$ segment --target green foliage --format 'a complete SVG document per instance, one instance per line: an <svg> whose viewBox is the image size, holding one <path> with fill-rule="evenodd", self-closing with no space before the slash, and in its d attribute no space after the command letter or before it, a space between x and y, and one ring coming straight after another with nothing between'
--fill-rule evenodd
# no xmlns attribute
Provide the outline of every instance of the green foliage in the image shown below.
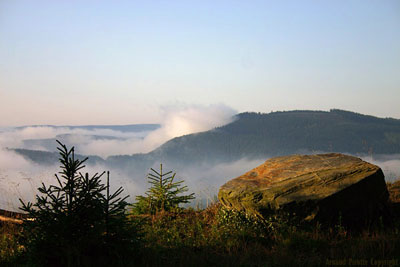
<svg viewBox="0 0 400 267"><path fill-rule="evenodd" d="M90 177L88 173L84 175L78 171L86 167L82 164L88 159L80 160L75 158L73 146L69 151L66 146L57 141L60 145L59 149L61 168L59 175L55 175L58 184L48 186L44 184L38 189L41 194L36 196L36 203L25 203L21 200L22 205L21 210L28 212L28 218L24 220L23 227L27 236L26 248L31 261L45 265L64 264L68 266L78 266L92 264L96 262L104 263L108 261L113 262L120 260L121 256L135 248L138 238L135 223L129 222L125 214L125 209L127 205L126 198L119 197L124 190L120 187L111 195L109 191L109 173L107 173L107 185L102 183L101 178L105 173L99 174L97 173Z"/></svg>
<svg viewBox="0 0 400 267"><path fill-rule="evenodd" d="M261 221L257 218L244 213L224 208L219 203L201 211L185 210L180 213L160 213L154 216L147 216L144 222L144 238L147 244L142 261L146 266L192 266L194 261L199 266L318 266L325 265L328 259L347 259L351 258L364 259L400 259L400 240L395 228L386 228L384 233L375 232L353 233L343 236L340 229L335 228L323 229L317 225L313 228L308 225L296 224L299 222L289 214L273 215L265 221Z"/></svg>
<svg viewBox="0 0 400 267"><path fill-rule="evenodd" d="M205 234L204 227L205 229L205 221L201 219L193 209L186 209L179 213L159 213L151 217L144 225L145 239L153 246L157 246L169 248L176 248L191 247L191 248L204 246L206 243L203 235Z"/></svg>
<svg viewBox="0 0 400 267"><path fill-rule="evenodd" d="M231 249L238 249L245 244L257 242L260 242L267 245L271 242L271 230L266 222L254 216L241 211L237 211L232 209L228 209L224 207L220 207L215 218L216 222L212 230L212 236L218 244L224 244L225 247Z"/></svg>
<svg viewBox="0 0 400 267"><path fill-rule="evenodd" d="M140 248L141 257L133 262L140 266L289 266L316 266L331 265L332 260L345 259L350 266L349 259L373 259L392 260L384 264L394 264L400 261L400 253L399 224L386 225L384 229L365 229L365 232L349 232L344 236L340 227L334 227L326 228L318 224L313 226L298 224L289 214L277 215L272 215L264 222L243 213L223 208L220 204L213 204L204 210L182 209L180 213L170 212L163 212L153 215L135 216L141 218L143 235L142 240L145 245ZM23 257L21 261L20 251L21 247L18 243L20 224L13 228L0 228L2 234L8 235L4 243L0 242L0 251L7 250L5 254L6 260L0 258L0 265L21 266L27 263ZM108 264L112 266L118 265L127 266L132 265L132 260L119 265L117 261ZM102 258L102 251L95 256ZM395 219L398 223L399 217L397 212Z"/></svg>
<svg viewBox="0 0 400 267"><path fill-rule="evenodd" d="M186 195L181 195L188 190L187 186L182 185L184 181L174 181L176 173L169 171L164 173L162 164L160 164L160 170L157 171L151 168L152 172L148 174L147 178L151 187L146 191L145 196L137 196L136 198L137 202L133 206L133 214L154 214L158 212L179 210L179 205L186 203L195 198L193 193Z"/></svg>
<svg viewBox="0 0 400 267"><path fill-rule="evenodd" d="M263 223L263 222L254 216L251 215L244 212L239 211L232 209L228 209L224 207L221 207L218 212L217 217L218 225L220 226L227 227L231 229L243 230L250 227L254 228Z"/></svg>

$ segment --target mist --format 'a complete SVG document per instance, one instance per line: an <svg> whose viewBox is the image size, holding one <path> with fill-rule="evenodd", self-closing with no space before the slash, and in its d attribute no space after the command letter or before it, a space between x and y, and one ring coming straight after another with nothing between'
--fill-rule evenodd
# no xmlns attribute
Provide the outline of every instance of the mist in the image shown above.
<svg viewBox="0 0 400 267"><path fill-rule="evenodd" d="M194 204L201 203L199 204L205 205L214 201L218 194L219 188L228 181L239 176L248 171L262 164L267 159L253 159L241 158L243 159L228 163L222 163L214 165L210 165L206 164L202 166L178 169L177 176L185 180L185 183L191 191L195 193L196 197Z"/></svg>
<svg viewBox="0 0 400 267"><path fill-rule="evenodd" d="M20 206L19 197L25 201L33 201L39 187L42 182L48 185L57 183L54 174L60 171L59 165L46 166L37 164L28 160L7 148L21 148L46 151L56 151L56 145L55 139L59 139L69 147L75 146L75 152L84 155L95 155L105 158L111 155L127 155L150 152L172 138L188 134L205 131L230 123L234 118L236 111L227 106L221 104L206 106L183 105L165 106L160 108L163 118L158 129L150 131L129 132L103 128L90 129L78 128L41 126L17 128L2 128L0 132L0 208L17 211ZM266 156L262 158L254 159L243 158L229 163L222 157L214 164L201 162L187 166L175 162L168 162L163 166L165 170L176 172L177 180L184 180L190 191L195 193L196 197L192 205L201 202L213 202L221 185L260 165L270 157ZM158 169L159 163L136 169L126 167L116 168L109 164L88 164L82 171L91 175L109 170L111 189L115 190L122 185L124 189L124 196L129 195L128 202L134 202L136 196L144 194L149 185L146 176L151 167ZM400 154L396 155L354 155L382 168L387 182L391 182L400 178ZM107 177L103 176L103 183Z"/></svg>
<svg viewBox="0 0 400 267"><path fill-rule="evenodd" d="M45 166L31 162L8 148L19 148L46 151L56 151L57 144L54 139L58 139L69 147L75 146L75 152L84 155L95 155L105 158L111 155L122 155L140 153L146 153L151 151L172 138L184 135L209 130L230 123L234 118L236 111L229 107L221 104L207 106L191 105L184 105L164 106L160 108L163 118L159 128L153 131L131 132L124 132L108 129L95 129L91 130L79 128L40 126L25 127L19 128L3 127L0 132L0 208L17 211L20 206L19 197L24 201L33 201L37 192L37 188L43 183L48 185L57 183L54 174L60 171L59 165ZM146 173L153 167L157 168L158 166L150 166L145 170L138 170L133 173L129 170L111 168L100 164L87 165L83 172L87 172L91 175L109 170L111 189L114 190L121 186L124 188L124 195L130 195L128 201L133 202L136 196L144 193L148 186L146 179ZM222 173L219 169L224 167L220 166L211 169L207 167L208 184L204 182L200 185L195 185L205 176L195 176L196 171L188 169L182 170L176 170L178 175L188 183L189 187L198 194L206 188L217 188L219 183L211 182L213 177L222 177Z"/></svg>
<svg viewBox="0 0 400 267"><path fill-rule="evenodd" d="M375 157L370 155L362 157L361 158L365 161L369 162L378 166L381 168L385 176L385 180L388 182L393 182L400 179L400 155L398 154L396 155L380 155L379 157Z"/></svg>
<svg viewBox="0 0 400 267"><path fill-rule="evenodd" d="M60 170L58 165L45 167L26 160L21 156L13 152L9 151L1 150L0 155L0 208L17 211L20 204L18 198L28 201L32 201L37 193L37 189L43 181L46 185L57 183L53 175ZM190 193L194 191L196 198L191 205L196 206L200 203L200 207L205 207L206 203L210 203L214 201L218 193L220 186L230 180L239 176L263 163L268 157L255 159L243 158L233 162L228 162L216 164L199 164L199 166L183 167L178 167L172 163L163 165L164 170L176 172L176 180L185 180L184 184L188 186ZM149 187L146 177L151 168L159 169L159 163L155 163L146 169L133 171L126 169L111 168L100 164L86 166L82 171L84 173L88 172L91 175L109 170L111 188L112 192L121 186L125 189L123 195L129 195L128 202L134 202L137 195L142 195ZM395 157L382 160L378 160L370 156L362 157L363 161L364 160L377 165L382 168L387 182L392 182L396 180L400 177L400 159ZM105 183L106 176L103 176L103 182Z"/></svg>
<svg viewBox="0 0 400 267"><path fill-rule="evenodd" d="M56 151L56 142L49 140L53 143L51 147L43 145L41 141L48 139L57 139L70 146L75 146L77 153L85 155L95 155L105 158L112 155L129 155L137 153L148 153L172 138L193 133L204 131L230 123L237 112L231 108L222 104L218 104L206 106L194 105L182 105L167 106L159 107L163 117L159 128L153 131L131 132L124 132L108 129L96 129L90 130L79 128L57 127L40 126L19 128L5 128L0 134L0 148L20 148L45 151Z"/></svg>
<svg viewBox="0 0 400 267"><path fill-rule="evenodd" d="M37 192L36 188L43 182L47 184L50 182L53 183L56 181L51 181L51 172L55 173L57 166L43 166L30 162L14 152L1 148L0 151L0 208L9 210L18 211L18 207L20 206L19 198L28 201L33 201L35 192Z"/></svg>
<svg viewBox="0 0 400 267"><path fill-rule="evenodd" d="M43 183L47 185L58 184L54 175L60 171L59 164L47 166L36 164L23 158L23 157L12 151L1 149L0 152L0 209L4 209L18 212L21 205L19 198L25 202L30 201L34 201L35 197L38 192L37 188ZM143 185L139 186L137 181L139 177L132 177L122 171L97 164L98 165L88 165L82 170L82 174L87 173L91 176L97 173L101 173L104 171L110 171L110 186L111 192L115 191L118 187L122 186L124 190L123 195L125 196L129 195L128 201L132 202L135 196L142 193L143 189ZM106 175L102 175L102 182L106 184Z"/></svg>

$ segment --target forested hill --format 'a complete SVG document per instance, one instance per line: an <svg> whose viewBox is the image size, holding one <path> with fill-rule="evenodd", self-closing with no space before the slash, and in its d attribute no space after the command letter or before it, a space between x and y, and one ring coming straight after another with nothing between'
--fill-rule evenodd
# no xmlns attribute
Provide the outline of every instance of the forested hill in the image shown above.
<svg viewBox="0 0 400 267"><path fill-rule="evenodd" d="M216 160L223 158L229 160L233 160L245 157L275 156L296 153L325 152L343 152L355 154L389 154L400 153L400 120L388 118L384 119L336 109L328 112L320 111L299 111L275 112L267 114L253 113L244 113L237 115L237 120L229 124L210 131L175 138L169 141L151 153L151 158L172 159L181 161Z"/></svg>
<svg viewBox="0 0 400 267"><path fill-rule="evenodd" d="M244 113L236 115L237 119L233 122L224 126L208 131L174 138L150 153L129 155L111 156L104 161L97 157L91 157L96 163L100 161L112 167L137 169L146 168L156 163L175 163L172 165L197 165L204 162L213 163L234 161L243 158L260 158L297 153L340 152L363 155L368 154L400 154L400 120L388 118L384 119L341 110L332 110L328 112L320 111L299 111L275 112L266 114L254 113ZM15 151L34 161L40 163L45 157L48 162L57 162L56 153L43 152L39 155L35 151L21 150Z"/></svg>

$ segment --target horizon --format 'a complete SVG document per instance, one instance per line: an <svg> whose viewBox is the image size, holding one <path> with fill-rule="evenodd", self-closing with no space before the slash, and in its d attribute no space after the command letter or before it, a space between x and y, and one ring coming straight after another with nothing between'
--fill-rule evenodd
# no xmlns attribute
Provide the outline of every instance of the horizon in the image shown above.
<svg viewBox="0 0 400 267"><path fill-rule="evenodd" d="M397 0L373 1L311 1L263 2L209 1L185 3L178 1L149 1L145 3L122 1L117 4L104 1L20 1L4 0L0 5L0 125L79 125L156 123L162 121L164 110L173 107L183 107L223 105L239 113L248 111L265 113L274 110L328 110L333 107L378 117L400 118L398 103L400 99L400 4Z"/></svg>

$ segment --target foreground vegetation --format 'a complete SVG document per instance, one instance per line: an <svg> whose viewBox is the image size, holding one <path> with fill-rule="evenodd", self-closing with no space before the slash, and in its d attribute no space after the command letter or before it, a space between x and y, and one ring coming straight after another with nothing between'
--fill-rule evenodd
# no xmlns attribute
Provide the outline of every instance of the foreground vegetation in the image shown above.
<svg viewBox="0 0 400 267"><path fill-rule="evenodd" d="M377 266L379 260L382 267L399 264L400 260L400 228L399 219L390 227L374 228L352 233L338 225L327 230L318 227L310 228L300 228L287 221L281 220L272 221L268 224L262 224L242 214L224 209L218 204L214 204L203 210L199 211L188 209L178 213L159 213L155 215L131 217L135 222L140 221L140 230L142 234L140 247L136 247L132 255L124 255L112 265L129 266L276 266L342 265L344 260L347 266L356 261L361 265L367 261L370 266L373 260ZM34 265L34 261L29 263L25 249L22 245L25 234L21 225L6 223L1 226L0 256L2 264L17 265ZM82 266L96 266L101 265L94 257L89 259Z"/></svg>
<svg viewBox="0 0 400 267"><path fill-rule="evenodd" d="M394 266L400 264L400 219L398 209L400 202L400 182L387 185L390 191L392 216L391 221L355 232L351 232L338 224L327 229L317 225L312 227L308 226L297 225L285 218L273 218L269 221L264 223L240 213L224 209L220 204L216 203L203 210L185 209L178 212L160 212L154 215L129 215L129 220L136 225L141 233L140 244L131 254L116 260L112 265L129 266L283 266L353 265L367 265ZM2 265L35 265L27 260L26 249L22 246L25 236L22 225L11 223L3 223L0 228L1 234L0 246L1 250L0 259ZM90 266L99 265L98 261L88 261L83 265Z"/></svg>
<svg viewBox="0 0 400 267"><path fill-rule="evenodd" d="M263 224L242 214L224 209L220 204L214 204L205 209L198 211L191 209L184 210L179 213L162 212L155 215L141 216L134 216L130 218L135 224L140 221L140 230L142 234L140 247L135 247L133 254L122 257L120 262L116 261L113 265L128 266L266 266L295 265L299 266L310 265L339 265L345 261L349 265L357 260L361 266L366 260L370 266L372 261L385 261L385 266L399 264L400 254L400 218L396 218L390 227L386 226L365 229L360 232L350 232L338 225L327 230L319 227L307 228L300 228L284 220L272 220L267 224ZM21 225L9 223L1 224L0 259L2 264L17 265L35 265L27 259L26 250L23 246L25 234ZM100 262L92 260L82 265L94 266Z"/></svg>
<svg viewBox="0 0 400 267"><path fill-rule="evenodd" d="M102 184L100 175L84 175L79 172L85 160L74 159L74 152L61 144L60 154L61 170L58 185L44 186L38 189L42 194L35 203L22 203L22 208L29 215L21 224L11 221L0 221L0 265L11 266L309 266L328 265L389 266L400 265L400 181L388 185L390 200L387 212L375 222L362 229L346 229L339 220L335 225L305 224L288 215L274 215L263 221L240 212L226 209L218 203L214 203L205 209L181 208L178 204L185 203L194 198L194 194L182 195L187 189L183 182L174 180L175 175L170 172L157 171L153 169L148 178L151 186L144 196L139 196L136 203L128 209L124 198L119 196L122 192L121 188L110 194L108 184Z"/></svg>

